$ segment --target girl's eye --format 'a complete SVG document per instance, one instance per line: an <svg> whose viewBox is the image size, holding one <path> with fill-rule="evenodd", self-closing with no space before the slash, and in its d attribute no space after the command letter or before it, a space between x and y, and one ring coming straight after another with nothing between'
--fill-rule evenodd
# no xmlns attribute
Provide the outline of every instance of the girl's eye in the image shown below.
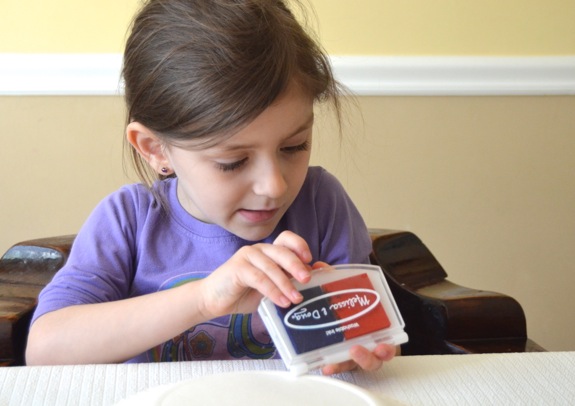
<svg viewBox="0 0 575 406"><path fill-rule="evenodd" d="M238 161L230 163L216 163L216 164L218 168L219 169L224 172L228 172L233 171L240 168L240 167L244 165L247 160L247 158L245 158Z"/></svg>
<svg viewBox="0 0 575 406"><path fill-rule="evenodd" d="M286 153L295 153L303 151L308 151L310 147L310 142L311 141L307 140L303 143L295 146L287 147L282 148L282 151Z"/></svg>
<svg viewBox="0 0 575 406"><path fill-rule="evenodd" d="M218 169L224 172L229 172L234 171L240 168L247 162L248 158L247 157L240 160L230 163L225 163L215 162ZM298 145L280 148L282 152L288 154L294 154L303 151L309 151L311 142L307 139L306 141Z"/></svg>

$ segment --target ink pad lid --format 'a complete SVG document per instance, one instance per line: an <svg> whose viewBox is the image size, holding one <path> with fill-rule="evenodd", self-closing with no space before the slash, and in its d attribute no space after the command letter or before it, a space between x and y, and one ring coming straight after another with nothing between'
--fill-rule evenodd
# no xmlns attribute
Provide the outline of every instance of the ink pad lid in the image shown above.
<svg viewBox="0 0 575 406"><path fill-rule="evenodd" d="M405 325L380 267L372 265L356 264L329 266L313 271L311 280L305 285L293 280L294 287L305 297L301 303L285 308L277 307L269 298L264 298L258 307L258 311L285 365L292 373L299 375L328 364L339 363L350 359L348 350L355 345L361 345L372 351L380 342L397 345L407 342L408 338L404 330Z"/></svg>

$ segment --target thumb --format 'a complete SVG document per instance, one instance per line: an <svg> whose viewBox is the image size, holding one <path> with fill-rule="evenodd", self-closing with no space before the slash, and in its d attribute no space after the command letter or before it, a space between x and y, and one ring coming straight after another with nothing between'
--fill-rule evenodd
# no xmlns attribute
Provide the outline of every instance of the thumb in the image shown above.
<svg viewBox="0 0 575 406"><path fill-rule="evenodd" d="M321 261L317 261L312 265L312 269L315 270L326 267L327 267L331 266L325 262Z"/></svg>

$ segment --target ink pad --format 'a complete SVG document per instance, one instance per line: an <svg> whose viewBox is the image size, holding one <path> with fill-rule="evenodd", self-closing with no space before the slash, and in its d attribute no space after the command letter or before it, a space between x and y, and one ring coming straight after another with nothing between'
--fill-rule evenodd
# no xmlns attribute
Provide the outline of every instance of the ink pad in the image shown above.
<svg viewBox="0 0 575 406"><path fill-rule="evenodd" d="M314 271L310 281L304 285L294 281L294 285L305 299L300 303L283 309L266 298L261 301L258 311L276 346L287 368L297 376L324 365L350 360L349 349L355 345L361 345L371 350L381 343L397 345L407 342L408 338L404 330L405 325L382 272L378 266L357 264L331 266Z"/></svg>

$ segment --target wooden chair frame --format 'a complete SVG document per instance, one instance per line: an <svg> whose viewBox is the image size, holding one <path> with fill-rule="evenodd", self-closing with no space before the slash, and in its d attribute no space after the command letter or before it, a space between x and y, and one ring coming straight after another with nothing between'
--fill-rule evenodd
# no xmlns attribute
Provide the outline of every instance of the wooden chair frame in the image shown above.
<svg viewBox="0 0 575 406"><path fill-rule="evenodd" d="M429 250L416 235L411 232L379 229L371 231L373 246L371 261L381 267L383 271L406 324L406 331L409 337L409 342L402 346L402 354L408 355L544 351L541 347L527 337L526 320L522 307L515 299L503 294L468 288L453 283L447 280L447 273Z"/></svg>
<svg viewBox="0 0 575 406"><path fill-rule="evenodd" d="M483 352L540 351L544 349L527 338L525 318L522 308L514 299L501 294L462 287L446 280L447 274L431 253L412 232L374 229L371 231L373 246L371 261L382 268L405 321L409 342L402 346L402 354L438 354ZM0 259L0 366L23 365L30 320L37 303L38 294L67 260L75 235L69 235L21 242L10 248Z"/></svg>

